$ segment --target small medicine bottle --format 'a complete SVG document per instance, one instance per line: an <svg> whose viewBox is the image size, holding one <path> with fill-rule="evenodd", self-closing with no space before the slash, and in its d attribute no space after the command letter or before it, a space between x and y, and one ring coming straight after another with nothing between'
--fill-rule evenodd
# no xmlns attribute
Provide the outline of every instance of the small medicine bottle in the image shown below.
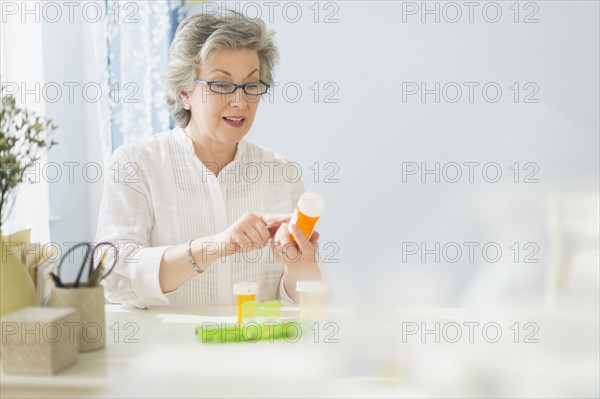
<svg viewBox="0 0 600 399"><path fill-rule="evenodd" d="M259 323L262 319L262 315L263 311L262 307L262 303L255 301L246 301L241 305L242 315L242 326L251 323Z"/></svg>
<svg viewBox="0 0 600 399"><path fill-rule="evenodd" d="M238 325L242 326L241 325L243 320L243 311L242 306L244 302L251 301L255 301L258 288L257 283L253 282L241 282L239 283L235 283L233 290L236 297L237 309L237 313Z"/></svg>
<svg viewBox="0 0 600 399"><path fill-rule="evenodd" d="M298 281L296 287L299 294L299 298L300 318L309 318L321 316L327 304L328 298L328 291L326 285L320 281Z"/></svg>
<svg viewBox="0 0 600 399"><path fill-rule="evenodd" d="M321 196L315 193L307 192L302 194L295 209L289 224L289 230L290 236L293 241L296 241L291 229L293 225L297 225L306 237L310 239L315 226L324 208L324 202Z"/></svg>

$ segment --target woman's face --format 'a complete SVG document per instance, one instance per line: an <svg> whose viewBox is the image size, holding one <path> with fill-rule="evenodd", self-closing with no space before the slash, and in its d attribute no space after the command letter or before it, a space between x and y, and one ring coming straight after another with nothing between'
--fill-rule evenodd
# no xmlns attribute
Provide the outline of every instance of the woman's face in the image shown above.
<svg viewBox="0 0 600 399"><path fill-rule="evenodd" d="M183 101L189 104L191 108L191 115L190 128L197 137L204 141L214 142L214 144L233 144L239 142L248 132L252 125L259 104L260 96L250 96L244 93L240 87L232 94L220 94L212 92L206 84L195 82L195 86L191 93L182 93ZM214 53L202 69L197 70L196 78L206 81L221 81L242 84L259 81L259 58L256 51L245 49L240 50L222 49Z"/></svg>

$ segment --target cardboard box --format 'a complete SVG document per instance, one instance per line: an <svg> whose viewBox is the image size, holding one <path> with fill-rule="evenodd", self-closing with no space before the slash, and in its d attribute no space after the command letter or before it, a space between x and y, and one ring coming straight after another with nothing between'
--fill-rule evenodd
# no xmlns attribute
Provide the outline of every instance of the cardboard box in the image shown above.
<svg viewBox="0 0 600 399"><path fill-rule="evenodd" d="M78 339L81 326L78 311L73 308L53 308L29 307L7 314L0 319L0 337L2 370L4 374L45 376L56 374L75 363L78 358Z"/></svg>

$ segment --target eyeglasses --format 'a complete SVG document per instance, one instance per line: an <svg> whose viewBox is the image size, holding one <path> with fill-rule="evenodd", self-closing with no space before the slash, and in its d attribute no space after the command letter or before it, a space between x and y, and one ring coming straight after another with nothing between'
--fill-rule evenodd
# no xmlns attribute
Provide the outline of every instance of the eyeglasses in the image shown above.
<svg viewBox="0 0 600 399"><path fill-rule="evenodd" d="M242 88L244 92L248 95L253 96L258 96L266 93L271 85L265 83L261 81L257 82L253 82L241 85L236 84L231 82L215 81L206 81L198 79L194 79L194 81L207 85L212 92L220 94L230 94L235 92L238 88Z"/></svg>

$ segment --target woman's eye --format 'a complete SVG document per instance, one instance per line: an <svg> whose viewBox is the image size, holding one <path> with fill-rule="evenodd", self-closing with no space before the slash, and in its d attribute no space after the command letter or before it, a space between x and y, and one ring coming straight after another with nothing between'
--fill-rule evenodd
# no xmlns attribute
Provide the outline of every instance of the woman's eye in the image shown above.
<svg viewBox="0 0 600 399"><path fill-rule="evenodd" d="M261 94L265 92L265 87L262 83L258 82L256 83L250 83L246 85L246 92L250 94Z"/></svg>
<svg viewBox="0 0 600 399"><path fill-rule="evenodd" d="M223 91L230 91L232 87L232 85L227 83L215 83L217 84L213 84L213 86L216 90Z"/></svg>

